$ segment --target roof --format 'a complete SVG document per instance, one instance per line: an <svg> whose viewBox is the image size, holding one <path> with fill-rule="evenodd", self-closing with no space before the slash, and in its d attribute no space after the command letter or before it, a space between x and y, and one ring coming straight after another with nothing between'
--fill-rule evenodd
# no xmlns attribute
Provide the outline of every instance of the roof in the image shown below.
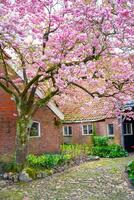
<svg viewBox="0 0 134 200"><path fill-rule="evenodd" d="M78 92L80 98L75 100L75 99L67 97L64 104L60 104L59 98L57 96L56 100L61 110L64 114L64 123L74 123L83 122L87 122L92 121L90 122L103 120L106 118L110 118L115 116L109 111L109 112L104 109L104 106L106 102L106 99L102 99L98 101L96 101L90 98L89 97L84 91L79 90L79 94Z"/></svg>

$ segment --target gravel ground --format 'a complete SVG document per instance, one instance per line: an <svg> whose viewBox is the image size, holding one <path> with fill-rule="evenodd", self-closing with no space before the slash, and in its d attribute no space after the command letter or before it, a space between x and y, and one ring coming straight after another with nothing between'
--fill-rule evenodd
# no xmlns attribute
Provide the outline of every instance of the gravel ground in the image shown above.
<svg viewBox="0 0 134 200"><path fill-rule="evenodd" d="M124 172L125 171L125 167L130 160L134 160L134 154L129 155L131 156L125 158L111 159L100 159L99 161L95 161L82 164L79 166L74 167L62 173L56 174L50 177L43 179L37 180L27 184L19 184L8 186L0 191L0 200L134 200L134 189L130 185L127 180L126 176Z"/></svg>

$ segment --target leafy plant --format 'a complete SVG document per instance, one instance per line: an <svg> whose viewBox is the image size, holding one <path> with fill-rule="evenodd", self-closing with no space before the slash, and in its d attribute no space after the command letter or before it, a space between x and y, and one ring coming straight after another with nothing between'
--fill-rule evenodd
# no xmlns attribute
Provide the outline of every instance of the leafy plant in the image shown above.
<svg viewBox="0 0 134 200"><path fill-rule="evenodd" d="M67 154L71 156L72 158L77 157L83 155L87 155L89 154L91 149L91 145L85 144L65 144L61 145L61 153L65 155Z"/></svg>
<svg viewBox="0 0 134 200"><path fill-rule="evenodd" d="M109 157L114 158L115 157L119 157L128 156L128 153L124 150L122 146L115 144L110 144L112 145L108 145L110 146L108 147L110 151L109 156Z"/></svg>
<svg viewBox="0 0 134 200"><path fill-rule="evenodd" d="M128 176L129 179L133 186L134 184L134 161L130 161L127 166L127 170Z"/></svg>
<svg viewBox="0 0 134 200"><path fill-rule="evenodd" d="M108 157L108 156L110 152L109 153L109 148L105 146L100 147L102 146L96 146L92 148L91 155L102 157Z"/></svg>
<svg viewBox="0 0 134 200"><path fill-rule="evenodd" d="M28 166L35 168L46 168L48 169L56 167L63 164L71 159L71 156L70 155L54 154L44 154L40 156L30 155L27 156L27 162Z"/></svg>
<svg viewBox="0 0 134 200"><path fill-rule="evenodd" d="M102 157L106 157L113 158L127 156L128 154L123 148L122 146L115 144L110 144L112 145L104 146L94 146L92 149L91 154L97 156Z"/></svg>
<svg viewBox="0 0 134 200"><path fill-rule="evenodd" d="M12 162L4 163L2 165L2 171L7 172L20 172L22 170L23 166L16 163L15 161L10 161Z"/></svg>
<svg viewBox="0 0 134 200"><path fill-rule="evenodd" d="M110 137L104 136L94 136L94 146L101 146L99 147L104 146L108 146L109 138Z"/></svg>

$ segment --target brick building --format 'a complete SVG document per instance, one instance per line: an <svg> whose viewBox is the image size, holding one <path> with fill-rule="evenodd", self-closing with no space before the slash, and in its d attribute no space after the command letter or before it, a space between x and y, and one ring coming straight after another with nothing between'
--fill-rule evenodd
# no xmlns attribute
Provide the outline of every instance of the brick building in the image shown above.
<svg viewBox="0 0 134 200"><path fill-rule="evenodd" d="M56 120L60 120L64 117L62 113L53 103L49 102L47 106L40 109L36 112L33 118L33 124L31 134L29 138L29 151L30 153L39 154L46 152L59 152L60 148L60 139L61 127L56 125ZM16 115L15 117L16 109L15 104L10 95L9 95L1 89L0 90L0 127L1 125L0 132L0 158L8 159L9 158L13 156L15 148L16 125Z"/></svg>
<svg viewBox="0 0 134 200"><path fill-rule="evenodd" d="M65 104L62 110L65 115L64 121L63 124L63 138L62 142L67 143L91 144L93 132L94 132L98 135L103 136L108 136L112 138L115 143L120 144L121 142L121 130L119 125L119 121L113 116L104 114L102 105L98 104L93 104L89 106L88 111L87 113L83 113L80 108L79 104L76 103L72 106L70 105L66 106ZM93 112L96 110L96 113Z"/></svg>
<svg viewBox="0 0 134 200"><path fill-rule="evenodd" d="M109 110L108 112L104 111L104 104L106 101L106 99L102 100L97 103L98 102L93 102L87 106L86 102L88 102L89 98L85 93L81 91L77 91L79 96L82 97L75 101L71 100L70 102L69 100L65 102L65 104L60 107L62 111L64 114L64 118L62 130L63 135L62 139L62 143L73 144L91 144L92 142L92 136L94 132L98 135L103 136L108 136L112 138L113 142L117 144L121 144L123 146L127 149L131 149L132 147L134 150L134 121L133 119L129 120L117 119L113 113ZM134 111L134 102L130 103L132 104L128 104L128 108L132 107ZM86 112L81 111L85 108Z"/></svg>

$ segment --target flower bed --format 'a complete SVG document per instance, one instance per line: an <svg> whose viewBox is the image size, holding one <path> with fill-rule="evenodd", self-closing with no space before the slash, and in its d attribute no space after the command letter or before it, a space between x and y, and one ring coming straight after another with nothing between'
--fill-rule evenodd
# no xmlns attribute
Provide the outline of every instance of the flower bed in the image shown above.
<svg viewBox="0 0 134 200"><path fill-rule="evenodd" d="M4 173L3 178L7 180L7 179L13 181L13 182L17 182L18 180L28 182L34 179L41 178L45 178L43 177L49 176L55 173L64 171L64 170L76 165L80 165L82 163L94 160L98 160L99 158L95 156L90 156L90 149L92 148L87 145L62 145L61 148L61 154L44 154L37 156L31 154L27 156L26 164L25 165L23 169L14 162L7 163L3 163L3 164L2 168Z"/></svg>

